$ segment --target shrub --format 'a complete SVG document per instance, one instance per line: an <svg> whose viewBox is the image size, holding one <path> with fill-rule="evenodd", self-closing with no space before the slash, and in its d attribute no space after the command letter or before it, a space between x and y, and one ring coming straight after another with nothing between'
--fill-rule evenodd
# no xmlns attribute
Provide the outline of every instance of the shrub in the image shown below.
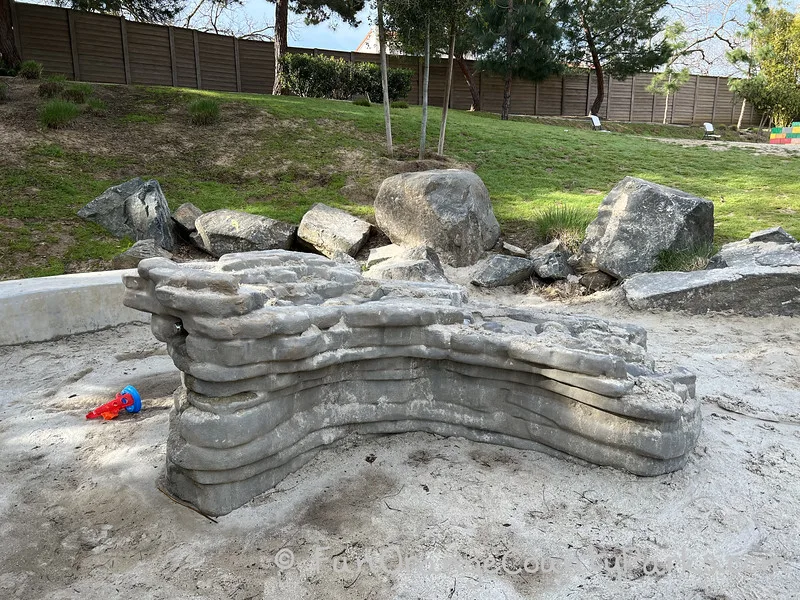
<svg viewBox="0 0 800 600"><path fill-rule="evenodd" d="M407 102L403 101L393 101L395 102L391 102L391 107L397 109L405 109L409 108L409 104Z"/></svg>
<svg viewBox="0 0 800 600"><path fill-rule="evenodd" d="M102 100L94 97L90 97L87 101L88 108L93 112L96 113L105 111L107 107L106 103Z"/></svg>
<svg viewBox="0 0 800 600"><path fill-rule="evenodd" d="M32 60L28 60L21 63L18 75L26 79L33 80L40 79L43 71L43 66L42 64Z"/></svg>
<svg viewBox="0 0 800 600"><path fill-rule="evenodd" d="M17 76L19 69L17 66L13 66L7 63L0 57L0 76Z"/></svg>
<svg viewBox="0 0 800 600"><path fill-rule="evenodd" d="M282 85L287 92L303 97L315 97L345 100L357 95L364 95L373 102L382 98L381 78L379 65L372 63L351 63L337 58L304 54L286 54L282 57L283 65ZM412 71L405 69L389 69L388 78L390 100L406 97L411 89Z"/></svg>
<svg viewBox="0 0 800 600"><path fill-rule="evenodd" d="M359 97L361 98L357 98L351 102L355 105L368 107L371 106L370 100L368 98L364 97Z"/></svg>
<svg viewBox="0 0 800 600"><path fill-rule="evenodd" d="M61 99L53 99L44 104L39 111L39 120L46 127L55 129L64 127L79 115L81 111L79 106L71 102Z"/></svg>
<svg viewBox="0 0 800 600"><path fill-rule="evenodd" d="M38 95L43 98L52 98L60 95L64 90L64 86L63 82L55 80L49 80L41 83L38 88Z"/></svg>
<svg viewBox="0 0 800 600"><path fill-rule="evenodd" d="M544 243L548 243L556 239L560 239L566 248L572 252L576 252L585 236L585 231L594 218L594 214L586 209L559 204L539 211L533 216L532 223L536 237Z"/></svg>
<svg viewBox="0 0 800 600"><path fill-rule="evenodd" d="M87 83L76 83L67 87L61 94L63 99L79 104L84 104L93 91L93 87Z"/></svg>
<svg viewBox="0 0 800 600"><path fill-rule="evenodd" d="M704 245L680 250L665 250L659 253L654 271L693 271L702 270L707 267L711 257L715 253L715 249L713 245Z"/></svg>
<svg viewBox="0 0 800 600"><path fill-rule="evenodd" d="M216 100L208 98L203 98L193 101L188 107L191 122L196 125L209 125L218 121L220 114L219 104Z"/></svg>
<svg viewBox="0 0 800 600"><path fill-rule="evenodd" d="M6 102L9 98L9 88L8 84L4 82L0 82L0 103Z"/></svg>

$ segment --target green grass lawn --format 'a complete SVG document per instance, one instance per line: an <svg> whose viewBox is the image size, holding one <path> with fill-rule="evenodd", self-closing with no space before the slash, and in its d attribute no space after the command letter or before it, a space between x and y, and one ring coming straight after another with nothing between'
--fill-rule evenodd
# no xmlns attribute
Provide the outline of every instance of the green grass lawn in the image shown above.
<svg viewBox="0 0 800 600"><path fill-rule="evenodd" d="M86 110L67 130L43 130L36 121L36 97L0 105L0 119L12 114L11 156L0 160L0 278L53 274L108 267L108 259L131 243L111 238L96 226L81 221L74 212L106 188L136 176L159 179L172 208L188 200L206 211L224 207L245 210L296 223L314 202L324 202L368 218L372 215L371 201L381 180L415 158L420 116L420 108L393 109L393 130L400 160L390 161L384 156L382 106L361 107L346 102L156 88L96 86L96 96L108 106L101 112ZM609 189L628 174L704 196L716 204L716 244L744 238L755 230L779 224L800 238L800 159L797 155L759 154L752 149L723 150L663 143L634 134L593 132L567 123L545 124L529 120L500 121L496 116L451 110L446 151L452 162L432 165L469 165L483 178L490 192L496 213L509 240L530 247L536 239L532 221L538 211L557 205L575 206L593 213ZM211 96L222 102L220 122L207 127L191 126L186 106L199 96ZM429 147L435 150L440 110L433 109L429 123Z"/></svg>

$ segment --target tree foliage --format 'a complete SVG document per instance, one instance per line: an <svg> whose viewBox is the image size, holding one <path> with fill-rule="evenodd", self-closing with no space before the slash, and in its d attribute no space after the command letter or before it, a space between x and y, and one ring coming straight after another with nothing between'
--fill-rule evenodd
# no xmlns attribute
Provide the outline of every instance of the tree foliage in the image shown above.
<svg viewBox="0 0 800 600"><path fill-rule="evenodd" d="M765 0L754 0L749 9L751 18L742 33L743 41L750 47L741 46L728 53L728 58L745 72L745 78L738 80L729 80L729 88L739 96L752 104L756 109L769 115L774 123L780 126L787 125L800 117L800 14L796 15L782 8L771 8Z"/></svg>
<svg viewBox="0 0 800 600"><path fill-rule="evenodd" d="M591 108L591 114L597 114L604 99L604 73L623 80L634 74L651 70L666 63L670 55L670 49L665 39L654 43L653 39L663 30L665 21L659 14L666 5L668 0L588 0L570 3L563 26L565 35L566 57L570 64L582 66L590 66L594 68L597 81L597 94Z"/></svg>
<svg viewBox="0 0 800 600"><path fill-rule="evenodd" d="M185 3L181 0L57 0L55 4L78 10L96 12L126 16L129 20L154 23L169 23L184 7Z"/></svg>
<svg viewBox="0 0 800 600"><path fill-rule="evenodd" d="M475 32L476 52L479 58L479 67L504 77L504 94L501 119L509 119L512 80L516 77L537 82L564 69L558 49L562 34L559 22L564 18L562 5L553 5L546 0L483 0L475 15Z"/></svg>

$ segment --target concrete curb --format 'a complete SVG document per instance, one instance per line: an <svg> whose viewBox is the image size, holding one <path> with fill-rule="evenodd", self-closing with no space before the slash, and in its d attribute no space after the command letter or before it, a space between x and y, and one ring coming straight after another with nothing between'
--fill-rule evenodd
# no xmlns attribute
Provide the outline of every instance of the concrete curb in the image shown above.
<svg viewBox="0 0 800 600"><path fill-rule="evenodd" d="M136 274L136 269L130 269L5 281L0 284L0 346L45 341L69 335L95 331L127 323L149 321L148 314L125 307L122 302L125 289L121 279L124 274Z"/></svg>

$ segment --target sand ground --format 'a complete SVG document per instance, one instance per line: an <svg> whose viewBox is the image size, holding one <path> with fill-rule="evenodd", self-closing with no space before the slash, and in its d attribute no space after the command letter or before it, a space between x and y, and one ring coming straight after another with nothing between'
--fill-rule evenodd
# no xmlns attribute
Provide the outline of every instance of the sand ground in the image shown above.
<svg viewBox="0 0 800 600"><path fill-rule="evenodd" d="M702 436L685 470L651 479L541 454L416 433L374 438L355 436L324 452L277 487L214 523L165 497L154 485L163 465L172 390L179 384L178 374L147 326L132 326L45 343L0 348L0 534L0 598L62 598L399 599L642 598L759 599L800 598L800 330L797 319L631 312L611 292L577 304L549 304L534 297L483 293L476 300L535 305L550 310L586 313L638 323L649 329L649 349L661 369L682 365L696 371L704 418ZM86 421L83 415L127 384L137 385L146 400L143 412L108 422Z"/></svg>

